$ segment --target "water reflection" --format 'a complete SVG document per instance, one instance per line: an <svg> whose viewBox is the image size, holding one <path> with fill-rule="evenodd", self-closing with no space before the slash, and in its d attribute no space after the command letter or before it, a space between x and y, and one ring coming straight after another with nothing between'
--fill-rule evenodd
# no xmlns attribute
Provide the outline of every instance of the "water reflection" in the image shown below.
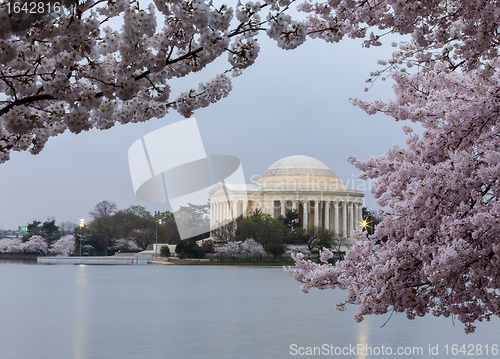
<svg viewBox="0 0 500 359"><path fill-rule="evenodd" d="M368 357L366 353L366 349L368 345L370 332L369 325L368 321L370 320L369 318L365 317L363 321L360 323L356 324L357 332L356 334L357 338L357 354L358 359L368 359ZM362 350L358 350L361 349L362 347Z"/></svg>
<svg viewBox="0 0 500 359"><path fill-rule="evenodd" d="M15 258L1 257L0 260L0 264L37 264L36 258Z"/></svg>
<svg viewBox="0 0 500 359"><path fill-rule="evenodd" d="M500 322L495 318L490 322L479 323L477 334L466 336L458 323L455 328L449 319L428 317L410 321L403 315L394 315L386 325L387 316L367 316L363 322L355 323L352 317L357 308L353 305L344 312L335 311L332 305L345 299L345 292L339 290L315 291L305 294L300 291L298 283L277 268L180 266L30 266L16 265L1 265L0 272L2 320L0 324L0 358L71 359L164 359L168 358L183 359L201 358L206 359L283 359L297 357L291 354L291 343L303 348L330 346L338 348L361 345L372 348L372 355L369 351L333 356L366 359L389 357L395 358L410 357L397 354L398 348L424 348L425 352L417 358L434 358L446 356L445 345L462 344L482 345L483 350L499 344ZM392 355L376 355L383 346L392 348ZM429 348L439 347L439 355L429 354ZM469 358L460 354L452 358ZM480 358L492 357L484 354Z"/></svg>
<svg viewBox="0 0 500 359"><path fill-rule="evenodd" d="M88 346L86 334L87 328L88 304L89 300L88 296L89 291L88 284L88 267L84 265L79 265L76 270L75 281L75 298L73 331L73 359L85 359L85 351L86 343Z"/></svg>

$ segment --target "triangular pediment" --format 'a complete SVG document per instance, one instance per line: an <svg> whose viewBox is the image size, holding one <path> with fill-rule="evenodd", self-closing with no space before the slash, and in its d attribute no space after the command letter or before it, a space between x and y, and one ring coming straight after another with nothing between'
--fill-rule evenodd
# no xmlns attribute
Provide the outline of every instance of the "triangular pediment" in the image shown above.
<svg viewBox="0 0 500 359"><path fill-rule="evenodd" d="M218 183L208 194L209 197L212 197L220 195L224 195L228 192L232 192L230 189L221 183Z"/></svg>

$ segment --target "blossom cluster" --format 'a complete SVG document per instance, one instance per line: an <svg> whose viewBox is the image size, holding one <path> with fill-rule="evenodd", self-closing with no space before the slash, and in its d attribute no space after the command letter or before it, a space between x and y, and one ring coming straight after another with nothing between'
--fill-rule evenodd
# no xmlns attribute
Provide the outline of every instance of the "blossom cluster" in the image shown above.
<svg viewBox="0 0 500 359"><path fill-rule="evenodd" d="M40 236L32 236L27 242L23 243L21 239L12 239L6 238L0 239L0 252L3 253L47 253L48 249L48 245L46 241Z"/></svg>
<svg viewBox="0 0 500 359"><path fill-rule="evenodd" d="M129 239L121 238L116 240L114 245L113 245L112 249L121 250L136 251L140 251L141 249L133 239Z"/></svg>
<svg viewBox="0 0 500 359"><path fill-rule="evenodd" d="M300 253L304 256L310 257L311 253L307 245L287 245L286 250L284 255L287 257L290 256L291 258L294 254L298 254Z"/></svg>
<svg viewBox="0 0 500 359"><path fill-rule="evenodd" d="M58 254L66 256L73 255L75 252L75 239L73 235L66 235L57 240L52 243L51 244L49 248L49 252L53 254Z"/></svg>
<svg viewBox="0 0 500 359"><path fill-rule="evenodd" d="M338 278L338 273L336 267L328 262L329 258L333 258L333 253L328 249L324 248L320 253L320 260L323 264L316 263L311 260L304 260L304 253L292 253L291 255L296 264L297 268L285 267L285 271L292 276L298 281L302 283L301 289L307 294L311 288L325 289L330 288L334 288L339 285Z"/></svg>
<svg viewBox="0 0 500 359"><path fill-rule="evenodd" d="M298 8L310 15L306 22L294 20L290 14L292 0L273 0L239 3L233 8L226 5L216 6L211 1L195 0L156 1L142 8L138 1L119 0L107 2L89 0L77 5L58 18L42 20L26 30L11 32L5 3L0 4L0 92L4 95L0 103L0 163L7 161L12 150L39 153L49 138L68 130L75 133L92 129L108 129L116 123L142 122L154 117L163 117L171 108L186 116L227 96L231 90L230 74L236 76L255 62L260 48L257 38L258 32L264 32L284 49L292 49L303 43L308 35L330 41L338 41L344 37L364 38L366 46L379 45L383 35L368 31L376 28L386 33L412 34L412 41L401 43L391 60L381 62L386 69L371 73L374 79L387 70L398 72L401 64L433 67L432 62L439 60L452 70L462 66L468 69L481 68L487 76L492 70L486 62L498 58L496 30L500 19L500 11L494 2L465 0L410 2L401 0L370 2L355 0L320 2L307 0ZM170 80L200 71L227 51L228 57L228 70L195 89L188 89L176 95L171 93ZM118 17L124 25L119 29L113 29L107 24Z"/></svg>
<svg viewBox="0 0 500 359"><path fill-rule="evenodd" d="M3 238L1 239L0 240L0 253L17 253L22 252L20 245L22 244L22 240L18 238L13 239L9 238Z"/></svg>
<svg viewBox="0 0 500 359"><path fill-rule="evenodd" d="M36 235L31 237L24 244L20 238L4 238L0 239L0 253L41 253L45 254L50 253L57 254L70 255L74 253L75 242L73 235L66 235L48 245L47 241L41 236Z"/></svg>
<svg viewBox="0 0 500 359"><path fill-rule="evenodd" d="M324 250L321 264L305 261L302 255L295 255L297 269L286 269L302 284L302 289L339 287L348 290L346 301L338 304L338 309L344 309L346 304L358 304L357 321L361 321L365 315L404 311L409 319L431 313L437 316L456 317L462 322L467 333L475 331L474 323L500 315L500 247L497 242L500 232L500 142L498 134L500 100L498 94L500 83L500 66L497 30L500 23L500 9L497 2L456 0L450 1L372 1L345 0L322 2L307 0L299 8L308 14L309 35L331 42L340 40L345 36L364 39L364 46L380 46L384 34L394 33L411 35L411 40L392 44L396 49L391 59L378 61L385 69L372 72L368 84L387 73L394 81L395 100L367 102L357 98L351 102L370 114L382 112L397 120L417 123L425 130L422 135L414 134L411 126L404 126L407 148L394 145L385 154L362 161L353 156L348 160L362 171L360 179L376 179L372 191L380 205L389 209L382 211L383 220L369 238L359 231L354 234L357 242L344 259L333 266L327 262L328 252Z"/></svg>
<svg viewBox="0 0 500 359"><path fill-rule="evenodd" d="M445 59L451 62L456 61L452 66L462 65L468 68L475 68L489 60L496 59L499 55L497 31L500 20L500 10L497 2L481 0L476 1L460 0L445 1L437 0L420 1L392 0L369 1L355 0L344 0L321 2L314 0L306 0L298 9L309 14L308 23L309 32L312 37L322 38L327 41L338 41L345 36L364 39L364 46L381 46L381 39L385 34L394 33L411 35L411 46L407 43L402 44L402 52L409 50L408 46L412 47L423 63L430 59ZM379 30L378 34L372 32Z"/></svg>
<svg viewBox="0 0 500 359"><path fill-rule="evenodd" d="M474 332L474 323L500 315L500 196L500 139L498 135L500 99L500 60L487 62L490 69L487 77L482 70L461 72L447 71L445 64L436 63L433 70L412 74L394 73L396 99L389 102L377 101L368 103L357 99L353 102L369 113L381 111L400 121L410 121L420 124L424 130L422 135L415 134L409 125L402 128L407 135L407 148L395 145L385 154L361 161L354 157L349 160L362 171L361 178L377 179L372 191L380 205L389 208L383 212L383 220L369 238L359 232L355 233L356 244L336 266L307 264L297 257L298 272L294 274L305 289L338 285L349 290L346 303L359 304L357 318L361 321L364 315L386 313L390 311L403 312L411 319L431 313L437 316L453 316L463 323L466 332Z"/></svg>
<svg viewBox="0 0 500 359"><path fill-rule="evenodd" d="M214 249L215 253L220 256L224 256L237 257L242 256L259 257L267 254L262 245L257 242L253 239L248 239L244 241L228 242L222 245L216 246Z"/></svg>
<svg viewBox="0 0 500 359"><path fill-rule="evenodd" d="M137 0L96 1L88 0L68 9L60 17L43 19L28 29L14 32L10 29L5 2L0 5L0 92L4 95L0 101L0 163L7 161L11 151L29 151L35 155L40 152L50 137L56 136L68 130L77 133L95 128L105 130L119 123L141 122L164 116L172 108L187 117L199 108L207 106L227 96L231 90L231 75L236 76L256 61L260 47L257 40L258 32L266 32L284 48L296 47L305 40L306 26L291 19L285 12L289 10L290 1L267 0L263 2L238 3L234 9L226 5L216 6L211 1L195 0L156 1L143 8ZM228 69L196 87L172 95L170 84L172 80L201 70L225 53L228 53ZM123 26L118 29L107 25L118 18Z"/></svg>

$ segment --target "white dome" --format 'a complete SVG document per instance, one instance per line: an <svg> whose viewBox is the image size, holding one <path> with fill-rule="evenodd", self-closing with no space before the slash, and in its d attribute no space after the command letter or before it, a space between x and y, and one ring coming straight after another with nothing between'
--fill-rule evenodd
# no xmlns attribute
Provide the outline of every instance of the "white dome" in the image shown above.
<svg viewBox="0 0 500 359"><path fill-rule="evenodd" d="M272 164L262 175L262 177L270 176L293 175L298 176L296 175L320 176L337 177L324 163L312 157L300 155L286 157Z"/></svg>
<svg viewBox="0 0 500 359"><path fill-rule="evenodd" d="M300 168L321 169L325 169L330 170L325 164L318 160L309 156L299 155L292 156L286 157L276 162L269 167L269 169L288 168Z"/></svg>

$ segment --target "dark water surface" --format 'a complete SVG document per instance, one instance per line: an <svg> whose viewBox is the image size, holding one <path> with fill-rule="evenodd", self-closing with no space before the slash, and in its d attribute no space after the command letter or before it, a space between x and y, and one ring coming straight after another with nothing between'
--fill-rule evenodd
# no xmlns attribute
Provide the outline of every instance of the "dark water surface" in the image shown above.
<svg viewBox="0 0 500 359"><path fill-rule="evenodd" d="M388 316L370 317L357 324L352 318L356 307L344 312L335 311L334 304L344 298L345 292L338 290L313 291L307 295L301 292L298 283L279 268L212 266L106 266L31 265L0 261L0 306L2 310L0 326L0 359L79 359L94 358L105 359L176 358L187 359L260 358L264 359L302 357L341 357L357 358L404 357L433 358L500 358L500 354L493 349L500 344L500 320L479 324L476 334L465 335L461 324L448 318L425 317L410 321L401 315L396 315L381 329ZM371 347L371 354L361 350L354 351L358 344ZM431 355L428 348L434 348Z"/></svg>

